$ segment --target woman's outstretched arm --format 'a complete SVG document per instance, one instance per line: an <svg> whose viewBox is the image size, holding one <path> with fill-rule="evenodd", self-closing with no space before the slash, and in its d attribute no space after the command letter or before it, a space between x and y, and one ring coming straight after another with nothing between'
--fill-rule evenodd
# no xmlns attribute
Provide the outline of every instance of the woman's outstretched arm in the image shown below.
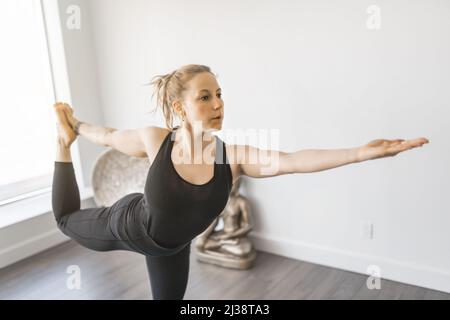
<svg viewBox="0 0 450 320"><path fill-rule="evenodd" d="M420 147L424 144L430 142L425 138L419 138L411 140L406 140L400 139L392 140L380 139L374 140L363 146L359 147L343 149L307 149L289 153L271 150L263 150L250 146L235 146L237 151L240 175L245 175L256 178L270 177L285 174L317 172L338 167L345 165L379 158L395 156L399 153L413 148Z"/></svg>
<svg viewBox="0 0 450 320"><path fill-rule="evenodd" d="M65 107L65 113L69 123L72 128L77 128L78 134L95 144L113 148L125 154L136 157L147 157L147 151L144 142L144 138L147 132L147 128L120 130L113 128L95 125L80 121L74 117L72 108L67 104Z"/></svg>
<svg viewBox="0 0 450 320"><path fill-rule="evenodd" d="M79 134L91 142L98 145L106 146L110 146L108 142L108 138L110 134L114 132L117 129L107 127L99 126L91 124L85 122L81 122L78 129Z"/></svg>
<svg viewBox="0 0 450 320"><path fill-rule="evenodd" d="M150 127L135 129L129 129L119 130L114 128L104 127L94 125L82 122L78 130L79 134L94 143L104 146L110 147L130 156L139 157L147 157L147 153L144 141L145 133L152 128Z"/></svg>
<svg viewBox="0 0 450 320"><path fill-rule="evenodd" d="M74 111L72 107L68 104L64 104L64 112L66 116L68 122L72 129L79 134L91 142L98 145L107 146L107 142L106 138L108 134L112 132L117 129L105 127L95 125L80 121L73 115ZM77 130L74 129L77 128Z"/></svg>
<svg viewBox="0 0 450 320"><path fill-rule="evenodd" d="M289 167L288 173L308 173L317 172L359 162L358 155L359 148L355 147L356 148L334 149L310 149L300 150L289 154L286 160L288 162L287 166Z"/></svg>

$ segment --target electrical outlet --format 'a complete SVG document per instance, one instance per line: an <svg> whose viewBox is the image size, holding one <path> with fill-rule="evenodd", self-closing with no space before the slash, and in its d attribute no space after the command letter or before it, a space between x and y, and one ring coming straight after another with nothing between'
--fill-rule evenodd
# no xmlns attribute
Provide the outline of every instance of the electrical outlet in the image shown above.
<svg viewBox="0 0 450 320"><path fill-rule="evenodd" d="M362 237L365 239L373 239L374 232L373 223L370 221L363 221L362 226Z"/></svg>

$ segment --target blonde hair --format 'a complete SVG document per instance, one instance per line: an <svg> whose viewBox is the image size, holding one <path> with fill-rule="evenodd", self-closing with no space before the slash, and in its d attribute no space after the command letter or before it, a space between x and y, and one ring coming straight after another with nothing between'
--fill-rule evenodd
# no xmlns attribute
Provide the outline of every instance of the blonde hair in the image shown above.
<svg viewBox="0 0 450 320"><path fill-rule="evenodd" d="M203 72L208 72L216 76L207 65L190 64L181 67L171 73L164 75L158 75L153 77L150 84L154 86L154 91L152 95L152 100L155 92L157 95L156 107L150 111L155 112L160 106L161 108L165 119L166 127L172 131L174 128L173 123L175 115L175 112L172 107L173 100L174 101L182 98L182 92L186 89L185 84L196 75Z"/></svg>

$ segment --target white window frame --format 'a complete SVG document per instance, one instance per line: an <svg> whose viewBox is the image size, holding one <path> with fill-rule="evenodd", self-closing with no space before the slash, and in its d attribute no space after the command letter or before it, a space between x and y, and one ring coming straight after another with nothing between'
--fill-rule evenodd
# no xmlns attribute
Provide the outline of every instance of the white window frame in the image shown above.
<svg viewBox="0 0 450 320"><path fill-rule="evenodd" d="M49 62L55 101L62 101L72 104L71 94L66 59L62 26L66 24L61 20L60 9L60 5L57 0L38 0L42 14L39 19L42 25L43 34L46 38L49 58ZM20 195L16 193L21 183L23 188L24 182L20 182L16 186L12 185L11 194L16 190L15 196L0 202L0 228L51 211L51 187L43 188L29 192L23 189ZM82 200L92 197L93 193L90 187L86 188L83 179L78 140L71 145L71 151L73 163ZM25 183L30 183L30 187L39 180L31 179ZM44 179L48 179L48 175L46 175Z"/></svg>

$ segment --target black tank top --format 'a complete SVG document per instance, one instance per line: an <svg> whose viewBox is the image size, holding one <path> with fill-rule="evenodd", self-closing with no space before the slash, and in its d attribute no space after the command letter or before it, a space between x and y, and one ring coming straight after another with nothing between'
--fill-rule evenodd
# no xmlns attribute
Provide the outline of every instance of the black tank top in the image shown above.
<svg viewBox="0 0 450 320"><path fill-rule="evenodd" d="M171 154L175 139L175 134L177 127L167 135L160 147L148 173L144 189L144 195L141 201L142 208L147 214L148 219L146 226L149 236L162 247L173 248L190 241L206 229L223 210L227 203L232 187L232 173L226 153L225 143L216 136L216 154L214 166L214 177L206 183L199 185L193 184L183 179L176 170L171 159Z"/></svg>

